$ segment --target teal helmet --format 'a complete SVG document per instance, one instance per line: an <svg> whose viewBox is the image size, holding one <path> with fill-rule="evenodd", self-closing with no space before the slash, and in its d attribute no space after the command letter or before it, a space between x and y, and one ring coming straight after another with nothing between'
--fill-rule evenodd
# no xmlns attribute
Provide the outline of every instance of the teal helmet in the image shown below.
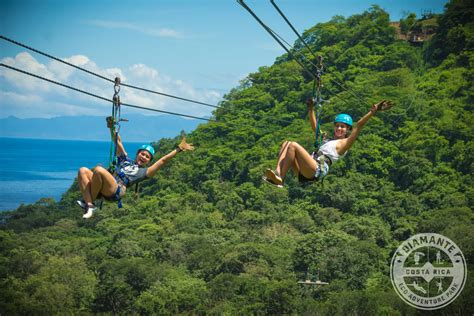
<svg viewBox="0 0 474 316"><path fill-rule="evenodd" d="M149 152L151 154L151 158L152 160L155 154L155 151L153 147L151 145L147 144L141 146L140 147L137 151L137 156L138 154L138 153L144 150Z"/></svg>
<svg viewBox="0 0 474 316"><path fill-rule="evenodd" d="M352 117L350 115L342 113L337 115L334 121L334 123L343 123L351 127L352 127L353 123Z"/></svg>

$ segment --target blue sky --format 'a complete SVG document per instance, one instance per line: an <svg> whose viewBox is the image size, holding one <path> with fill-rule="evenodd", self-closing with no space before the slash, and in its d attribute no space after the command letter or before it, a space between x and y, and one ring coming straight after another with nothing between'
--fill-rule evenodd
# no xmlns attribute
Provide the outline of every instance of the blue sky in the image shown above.
<svg viewBox="0 0 474 316"><path fill-rule="evenodd" d="M284 52L248 13L233 0L137 0L131 1L68 0L0 0L0 34L112 78L119 73L127 83L217 105L223 95L238 84L248 73L257 71L260 66L271 65L277 57ZM0 118L12 115L22 118L86 115L106 116L110 111L110 104L4 69L0 66ZM399 20L405 12L415 12L419 17L422 10L430 10L435 13L441 13L447 1L407 0L390 1L342 0L325 1L309 0L275 0L278 5L301 33L319 22L325 22L335 15L347 16L362 12L375 3L390 13L392 21ZM114 88L109 83L67 67L0 39L0 60L4 63L111 98ZM121 96L123 102L199 116L209 116L211 108L151 95L128 89L122 89ZM296 37L276 12L270 2L265 0L247 0L247 4L273 29L292 44Z"/></svg>

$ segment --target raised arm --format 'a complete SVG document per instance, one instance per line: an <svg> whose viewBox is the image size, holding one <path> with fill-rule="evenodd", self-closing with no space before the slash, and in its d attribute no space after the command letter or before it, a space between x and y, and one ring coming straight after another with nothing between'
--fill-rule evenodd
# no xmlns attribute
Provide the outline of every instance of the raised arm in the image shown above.
<svg viewBox="0 0 474 316"><path fill-rule="evenodd" d="M357 122L355 127L353 128L351 133L349 137L340 140L336 146L336 149L339 155L343 155L347 151L350 149L357 139L362 129L367 122L378 110L382 110L389 109L392 105L391 101L383 100L371 106L370 111L366 114Z"/></svg>
<svg viewBox="0 0 474 316"><path fill-rule="evenodd" d="M306 103L308 107L308 114L310 122L313 132L317 131L316 130L317 121L316 118L314 111L314 102L312 98L308 98L306 102Z"/></svg>
<svg viewBox="0 0 474 316"><path fill-rule="evenodd" d="M147 177L150 178L154 176L159 169L171 159L176 156L179 152L184 151L190 151L194 150L194 146L192 144L188 144L185 137L184 136L181 142L177 147L177 148L172 151L161 158L152 165L147 169Z"/></svg>
<svg viewBox="0 0 474 316"><path fill-rule="evenodd" d="M114 143L115 141L115 137L117 137L116 146L116 156L120 156L121 154L125 154L123 155L127 156L127 154L125 150L119 134L114 131L115 130L114 125L113 118L110 116L106 118L107 126L110 130L111 136Z"/></svg>
<svg viewBox="0 0 474 316"><path fill-rule="evenodd" d="M125 150L122 142L121 139L120 135L117 132L116 136L117 136L116 155L117 156L121 156L119 155L124 154L126 156L127 156L127 152Z"/></svg>

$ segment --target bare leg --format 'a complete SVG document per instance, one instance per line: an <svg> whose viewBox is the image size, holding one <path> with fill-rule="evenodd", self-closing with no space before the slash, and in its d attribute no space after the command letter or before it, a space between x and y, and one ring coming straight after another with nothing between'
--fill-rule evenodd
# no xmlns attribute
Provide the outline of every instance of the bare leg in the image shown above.
<svg viewBox="0 0 474 316"><path fill-rule="evenodd" d="M298 169L298 172L302 174L305 178L312 178L314 175L317 168L317 164L311 156L302 146L295 142L290 142L286 150L286 153L282 155L280 164L279 165L281 172L280 174L282 178L284 178L289 168L291 167L295 168L295 165Z"/></svg>
<svg viewBox="0 0 474 316"><path fill-rule="evenodd" d="M284 141L280 147L280 150L278 156L278 160L279 160L283 152L286 151L287 146L289 145L290 141Z"/></svg>
<svg viewBox="0 0 474 316"><path fill-rule="evenodd" d="M284 141L280 149L279 155L278 156L277 165L275 171L278 174L276 175L280 175L281 173L281 167L282 161L286 155L289 145L292 142L288 141Z"/></svg>
<svg viewBox="0 0 474 316"><path fill-rule="evenodd" d="M97 166L94 170L90 184L90 188L91 202L96 199L99 193L100 193L104 196L108 197L114 195L116 191L118 186L114 177L103 167ZM85 201L88 202L90 201Z"/></svg>
<svg viewBox="0 0 474 316"><path fill-rule="evenodd" d="M300 169L297 161L295 160L292 167L293 169L294 175L297 176L298 176L299 172L300 174Z"/></svg>
<svg viewBox="0 0 474 316"><path fill-rule="evenodd" d="M80 190L83 196L84 201L87 203L92 203L92 198L90 192L91 188L90 190L91 185L90 185L92 177L93 177L93 172L89 169L85 167L83 167L79 169L78 174L78 182Z"/></svg>

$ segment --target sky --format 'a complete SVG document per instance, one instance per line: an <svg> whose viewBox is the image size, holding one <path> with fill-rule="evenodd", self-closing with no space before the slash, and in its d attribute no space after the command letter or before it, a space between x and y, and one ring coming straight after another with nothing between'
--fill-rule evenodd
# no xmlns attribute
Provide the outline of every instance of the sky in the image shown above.
<svg viewBox="0 0 474 316"><path fill-rule="evenodd" d="M284 51L235 0L0 0L0 34L74 64L113 79L118 74L125 83L216 105L224 95L250 73L258 71L258 67L271 65ZM109 103L0 67L0 118L11 116L22 118L49 118L59 116L108 115L112 108ZM375 3L388 12L392 21L397 21L408 12L413 12L420 16L424 9L442 14L446 1L440 0L336 0L330 1L308 0L276 0L275 2L300 33L320 22L326 22L336 15L348 16L361 13ZM111 99L114 85L0 39L0 62ZM123 88L120 92L122 102L147 107L202 117L210 117L213 108ZM246 2L262 20L290 43L294 43L296 36L278 14L268 0L247 0ZM157 113L127 108L121 110L148 115Z"/></svg>

